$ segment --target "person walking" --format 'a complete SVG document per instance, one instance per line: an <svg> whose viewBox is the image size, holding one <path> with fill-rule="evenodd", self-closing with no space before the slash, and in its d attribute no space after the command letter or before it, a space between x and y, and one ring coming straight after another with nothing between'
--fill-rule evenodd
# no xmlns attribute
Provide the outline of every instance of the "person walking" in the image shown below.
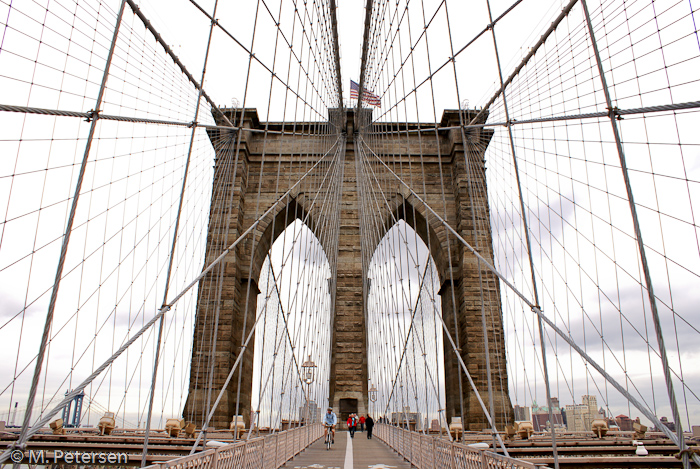
<svg viewBox="0 0 700 469"><path fill-rule="evenodd" d="M355 430L356 432L356 427L357 423L355 414L350 414L347 423L351 438L354 438Z"/></svg>
<svg viewBox="0 0 700 469"><path fill-rule="evenodd" d="M372 433L374 425L374 421L370 415L367 415L365 421L367 428L367 438L370 439L372 438Z"/></svg>
<svg viewBox="0 0 700 469"><path fill-rule="evenodd" d="M365 424L366 419L365 418L364 416L360 416L359 419L360 426L361 432L364 432Z"/></svg>

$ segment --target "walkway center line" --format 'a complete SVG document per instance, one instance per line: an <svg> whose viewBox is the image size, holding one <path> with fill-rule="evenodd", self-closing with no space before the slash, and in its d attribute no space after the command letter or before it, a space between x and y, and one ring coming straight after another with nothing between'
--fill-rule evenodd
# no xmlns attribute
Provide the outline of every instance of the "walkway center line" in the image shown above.
<svg viewBox="0 0 700 469"><path fill-rule="evenodd" d="M347 441L345 458L344 465L344 469L353 469L353 449L352 440L350 432L347 432Z"/></svg>

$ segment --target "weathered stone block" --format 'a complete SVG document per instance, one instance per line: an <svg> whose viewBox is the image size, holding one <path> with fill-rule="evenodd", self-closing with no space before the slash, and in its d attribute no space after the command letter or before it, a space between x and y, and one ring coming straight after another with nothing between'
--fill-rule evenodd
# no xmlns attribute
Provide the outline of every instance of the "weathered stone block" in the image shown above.
<svg viewBox="0 0 700 469"><path fill-rule="evenodd" d="M488 355L493 379L496 423L501 430L513 417L509 398L498 282L412 194L392 179L383 189L391 206L383 215L382 220L402 219L412 226L430 249L440 275L443 318L484 401L488 403L486 357L484 333L489 341ZM313 232L321 221L305 210L311 206L310 193L317 188L301 184L287 201L260 223L259 227L226 256L220 305L207 294L219 271L212 272L200 283L190 381L190 391L184 413L186 418L200 423L206 406L206 384L211 378L213 394L220 389L241 348L241 339L250 332L256 309L257 281L267 252L274 241L294 219L303 219ZM440 131L439 138L418 138L418 133L380 139L376 150L402 154L402 164L395 169L404 181L413 181L430 207L445 209L441 216L487 259L493 263L483 156L492 134L487 128L467 131L468 145L464 144L460 130ZM209 263L264 213L287 188L278 186L278 171L286 175L281 185L296 182L315 161L299 155L299 150L319 143L315 136L268 134L268 141L263 143L262 134L245 131L234 176L232 168L233 160L225 158L228 149L217 145L217 161L214 186L220 187L211 200L211 217L227 217L228 223L212 223L208 232L206 258ZM354 135L351 130L347 136L337 243L337 268L331 360L330 403L338 413L340 399L357 399L357 412L364 413L368 410L366 339L364 316L360 224ZM446 384L446 418L462 415L466 430L481 430L487 425L476 396L469 386L447 336L444 336L444 353ZM242 360L242 367L231 382L215 415L215 427L226 428L234 413L241 414L249 425L253 349L251 341ZM255 109L246 109L242 126L248 128L281 130L281 123L260 123ZM452 127L459 125L459 111L445 111L439 126ZM211 338L217 306L220 310L216 341ZM210 138L215 141L223 130L209 130ZM486 318L486 332L481 328L482 303ZM297 123L310 129L323 128L310 123ZM320 242L326 250L330 240L320 236ZM353 123L352 110L343 121ZM336 109L333 119L339 122L340 114ZM391 128L399 124L381 124ZM224 173L231 176L223 182Z"/></svg>

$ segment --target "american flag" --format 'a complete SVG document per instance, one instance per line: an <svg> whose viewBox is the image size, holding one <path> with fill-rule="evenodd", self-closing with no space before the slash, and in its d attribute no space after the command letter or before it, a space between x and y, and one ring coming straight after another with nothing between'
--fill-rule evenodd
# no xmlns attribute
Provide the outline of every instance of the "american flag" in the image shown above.
<svg viewBox="0 0 700 469"><path fill-rule="evenodd" d="M381 106L380 99L378 96L366 90L363 91L362 101L370 105L379 107ZM350 99L358 99L359 89L359 84L351 80L350 83Z"/></svg>

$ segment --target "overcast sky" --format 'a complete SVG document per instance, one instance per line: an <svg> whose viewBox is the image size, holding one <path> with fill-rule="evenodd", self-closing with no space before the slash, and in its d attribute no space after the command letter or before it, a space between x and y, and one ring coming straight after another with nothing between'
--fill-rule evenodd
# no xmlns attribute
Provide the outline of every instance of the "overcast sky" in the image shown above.
<svg viewBox="0 0 700 469"><path fill-rule="evenodd" d="M542 309L563 327L622 382L628 374L631 386L658 414L671 417L660 376L654 336L610 124L605 119L572 124L514 127L535 254ZM45 406L107 357L161 306L168 254L190 134L187 128L102 122L78 217L82 222L74 234L55 329L45 379ZM0 412L9 412L14 401L24 401L53 280L57 256L89 124L80 119L2 113L1 118L0 200L5 211L1 241L0 339L17 345L17 360L0 363L0 375L22 377L0 385ZM676 391L687 420L697 424L700 417L700 372L690 364L697 363L700 252L695 214L700 195L700 123L695 112L626 117L619 122L632 177L672 364L679 377ZM86 112L93 107L118 2L84 2L73 18L89 18L62 30L38 3L0 6L4 30L0 47L1 103ZM609 78L615 105L624 108L697 101L699 48L693 3L639 0L622 9L607 1L603 56L615 72ZM438 121L444 109L456 109L464 100L479 108L498 87L498 72L491 36L486 34L455 59L456 77L450 65L436 75L404 110L397 102L489 23L484 2L432 1L421 2L428 20L436 13L428 30L429 46L416 47L412 71L399 83L389 79L405 57L392 57L391 65L370 67L369 89L382 97L379 120ZM511 116L521 119L573 112L605 111L606 106L590 51L579 49L583 25L579 6L509 88ZM104 112L190 122L197 94L129 12L105 102ZM262 67L253 61L246 95L247 52L215 28L204 87L217 105L229 107L233 101L257 108L261 120L323 120L334 83L313 78L321 95L309 94L310 107L280 106L291 95ZM498 126L486 155L496 264L528 297L532 294L507 131ZM280 77L286 75L293 60L280 42L275 18L280 15L281 30L300 45L299 30L292 34L292 2L220 2L215 18ZM214 151L204 131L195 132L192 168L186 193L184 238L178 249L173 289L178 291L202 269ZM91 391L99 405L120 411L125 425L141 423L154 346L153 329L93 385ZM503 299L513 402L523 405L544 401L533 316L504 288ZM201 74L210 21L186 0L143 0L142 10L198 81ZM192 291L181 300L166 328L166 349L159 407L161 419L176 415L185 401L196 292ZM506 77L563 6L562 0L526 0L496 26L501 63ZM583 393L603 394L615 416L628 405L549 332L554 380L561 403L579 401ZM358 82L364 17L363 1L339 1L338 12L343 98L348 100L350 78ZM68 1L51 3L57 17L70 18L75 6ZM425 23L416 3L412 3L412 40ZM490 122L506 120L501 100L490 109ZM512 2L492 0L494 19ZM282 80L302 90L305 81L286 77ZM214 122L204 106L199 122ZM213 0L199 2L206 11L213 11ZM125 404L126 388L136 394ZM408 40L408 28L401 27L401 38ZM260 5L253 43L256 6Z"/></svg>

